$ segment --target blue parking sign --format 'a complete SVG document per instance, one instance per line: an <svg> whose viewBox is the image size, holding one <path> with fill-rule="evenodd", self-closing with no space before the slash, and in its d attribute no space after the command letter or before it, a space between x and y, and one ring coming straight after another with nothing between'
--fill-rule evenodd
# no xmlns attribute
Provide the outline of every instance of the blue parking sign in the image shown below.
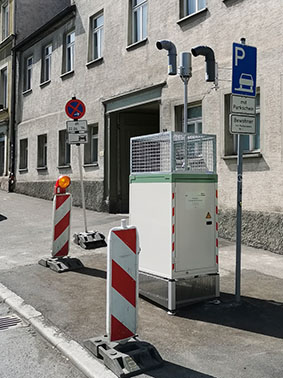
<svg viewBox="0 0 283 378"><path fill-rule="evenodd" d="M255 97L256 93L256 78L257 56L257 49L254 47L236 43L233 43L233 54L232 77L232 94L246 96L251 97Z"/></svg>

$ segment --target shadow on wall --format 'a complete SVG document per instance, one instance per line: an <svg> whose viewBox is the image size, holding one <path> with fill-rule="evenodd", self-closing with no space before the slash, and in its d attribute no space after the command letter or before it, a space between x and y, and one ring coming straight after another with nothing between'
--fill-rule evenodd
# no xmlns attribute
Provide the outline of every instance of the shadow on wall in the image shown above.
<svg viewBox="0 0 283 378"><path fill-rule="evenodd" d="M1 214L0 215L0 222L8 219L7 218L7 217Z"/></svg>
<svg viewBox="0 0 283 378"><path fill-rule="evenodd" d="M243 330L267 336L283 339L283 329L282 325L283 313L283 303L242 296L240 305L235 303L234 295L225 293L221 293L220 304L213 304L219 302L204 303L191 306L189 311L184 309L178 312L178 316L188 319L197 320L204 322L211 323Z"/></svg>
<svg viewBox="0 0 283 378"><path fill-rule="evenodd" d="M270 169L269 165L268 165L265 160L262 156L257 158L253 157L244 157L243 160L243 172L254 172L269 171ZM236 158L230 159L224 159L225 162L227 166L230 171L235 172L237 171L237 156L234 157Z"/></svg>
<svg viewBox="0 0 283 378"><path fill-rule="evenodd" d="M231 7L238 4L243 2L245 0L225 0L223 1L226 7Z"/></svg>

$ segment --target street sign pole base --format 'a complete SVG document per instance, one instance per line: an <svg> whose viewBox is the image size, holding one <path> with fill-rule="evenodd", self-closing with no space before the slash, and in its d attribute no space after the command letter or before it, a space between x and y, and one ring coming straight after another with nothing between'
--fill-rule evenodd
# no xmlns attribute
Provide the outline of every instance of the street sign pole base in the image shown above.
<svg viewBox="0 0 283 378"><path fill-rule="evenodd" d="M105 241L105 236L97 231L87 231L89 232L84 232L76 233L73 235L74 239L74 243L80 246L85 249L92 249L99 248L107 246L107 244Z"/></svg>
<svg viewBox="0 0 283 378"><path fill-rule="evenodd" d="M61 273L66 271L70 271L80 269L84 267L84 266L80 260L76 258L65 257L62 257L58 258L45 258L41 259L38 263L43 266L47 267L56 272Z"/></svg>
<svg viewBox="0 0 283 378"><path fill-rule="evenodd" d="M117 377L122 378L130 377L138 375L146 371L161 367L164 362L154 346L146 342L139 340L136 336L124 342L109 342L107 336L103 336L101 337L93 338L85 341L84 344L86 348L98 358L103 359L104 365L112 371Z"/></svg>

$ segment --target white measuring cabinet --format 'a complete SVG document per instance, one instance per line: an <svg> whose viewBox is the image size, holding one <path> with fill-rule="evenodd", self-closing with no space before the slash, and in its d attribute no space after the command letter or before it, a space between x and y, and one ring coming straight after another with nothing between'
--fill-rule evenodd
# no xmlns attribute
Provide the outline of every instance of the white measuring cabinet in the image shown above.
<svg viewBox="0 0 283 378"><path fill-rule="evenodd" d="M141 248L140 259L140 293L172 311L181 306L190 303L219 296L218 251L218 223L216 157L216 136L200 134L200 135L177 132L162 133L132 138L131 143L130 204L130 223L136 226L139 231Z"/></svg>

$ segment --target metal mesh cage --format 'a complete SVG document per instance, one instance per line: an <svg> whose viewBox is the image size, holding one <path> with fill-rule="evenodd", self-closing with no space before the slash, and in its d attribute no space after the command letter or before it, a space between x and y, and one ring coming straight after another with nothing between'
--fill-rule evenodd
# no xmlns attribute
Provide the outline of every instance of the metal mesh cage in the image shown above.
<svg viewBox="0 0 283 378"><path fill-rule="evenodd" d="M204 134L193 134L178 132L166 132L161 133L131 138L131 174L148 173L168 173L172 172L197 173L216 173L216 136Z"/></svg>

